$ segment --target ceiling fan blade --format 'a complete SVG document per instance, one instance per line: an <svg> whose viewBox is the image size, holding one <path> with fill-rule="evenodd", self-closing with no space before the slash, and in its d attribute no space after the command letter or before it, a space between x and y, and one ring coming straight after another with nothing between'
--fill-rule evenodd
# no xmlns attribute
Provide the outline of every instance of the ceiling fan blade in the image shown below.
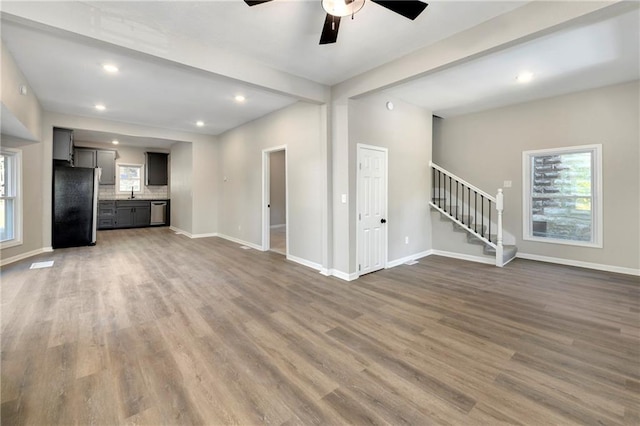
<svg viewBox="0 0 640 426"><path fill-rule="evenodd" d="M273 0L244 0L247 5L250 6L260 5L260 4L272 1Z"/></svg>
<svg viewBox="0 0 640 426"><path fill-rule="evenodd" d="M403 16L409 19L414 20L421 14L428 5L428 4L421 1L415 0L370 0L377 4Z"/></svg>
<svg viewBox="0 0 640 426"><path fill-rule="evenodd" d="M339 26L341 18L333 15L327 14L325 20L319 44L326 44L335 43L337 40Z"/></svg>

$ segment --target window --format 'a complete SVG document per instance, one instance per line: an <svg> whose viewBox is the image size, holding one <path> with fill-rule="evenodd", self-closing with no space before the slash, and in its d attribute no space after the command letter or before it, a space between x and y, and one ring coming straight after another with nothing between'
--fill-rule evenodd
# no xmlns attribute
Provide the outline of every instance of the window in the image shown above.
<svg viewBox="0 0 640 426"><path fill-rule="evenodd" d="M4 248L22 244L21 211L21 151L7 148L3 148L0 152L0 245Z"/></svg>
<svg viewBox="0 0 640 426"><path fill-rule="evenodd" d="M142 180L142 172L143 166L134 164L117 164L117 191L123 193L131 193L132 189L134 193L143 193Z"/></svg>
<svg viewBox="0 0 640 426"><path fill-rule="evenodd" d="M523 153L524 210L523 238L527 240L596 247L602 247L602 211L601 178L602 174L601 157L602 145L591 145L548 150L528 151Z"/></svg>

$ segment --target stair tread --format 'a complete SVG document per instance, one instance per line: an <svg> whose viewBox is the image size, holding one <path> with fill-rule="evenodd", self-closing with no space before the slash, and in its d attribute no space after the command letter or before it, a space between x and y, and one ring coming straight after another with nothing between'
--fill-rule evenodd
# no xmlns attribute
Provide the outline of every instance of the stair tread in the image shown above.
<svg viewBox="0 0 640 426"><path fill-rule="evenodd" d="M441 215L441 220L445 220L452 221L454 231L467 233L467 243L479 245L483 246L483 254L496 256L496 249L481 238L489 239L493 244L497 244L497 234L488 234L488 225L476 224L473 223L474 215L469 215L459 214L456 219L456 205L451 206L447 205L438 206L438 210ZM506 263L515 257L518 250L516 245L502 245L503 258L503 263ZM443 201L445 200L436 198L431 201L437 207L437 201ZM455 220L461 221L464 225L458 224ZM484 236L480 235L485 232Z"/></svg>

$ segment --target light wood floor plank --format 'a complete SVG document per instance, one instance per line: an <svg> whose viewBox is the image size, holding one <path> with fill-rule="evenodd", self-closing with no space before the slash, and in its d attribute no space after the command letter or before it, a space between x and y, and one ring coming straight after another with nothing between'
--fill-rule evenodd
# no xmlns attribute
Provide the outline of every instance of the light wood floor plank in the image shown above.
<svg viewBox="0 0 640 426"><path fill-rule="evenodd" d="M597 424L638 425L640 421L640 278L518 259L502 268L431 256L414 265L379 271L348 283L286 260L279 253L240 249L239 245L216 238L189 239L164 228L100 231L96 247L63 249L7 266L1 269L1 424L22 425L162 425L221 424L334 425L342 424L485 425ZM53 268L28 270L31 261L55 260Z"/></svg>

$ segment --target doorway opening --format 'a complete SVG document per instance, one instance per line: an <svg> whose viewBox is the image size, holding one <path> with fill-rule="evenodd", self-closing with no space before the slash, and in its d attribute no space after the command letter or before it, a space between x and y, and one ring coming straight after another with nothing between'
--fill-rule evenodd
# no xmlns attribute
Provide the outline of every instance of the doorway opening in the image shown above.
<svg viewBox="0 0 640 426"><path fill-rule="evenodd" d="M288 240L288 196L287 173L287 162L286 147L277 147L269 149L263 151L263 250L275 252L287 256L289 247Z"/></svg>

